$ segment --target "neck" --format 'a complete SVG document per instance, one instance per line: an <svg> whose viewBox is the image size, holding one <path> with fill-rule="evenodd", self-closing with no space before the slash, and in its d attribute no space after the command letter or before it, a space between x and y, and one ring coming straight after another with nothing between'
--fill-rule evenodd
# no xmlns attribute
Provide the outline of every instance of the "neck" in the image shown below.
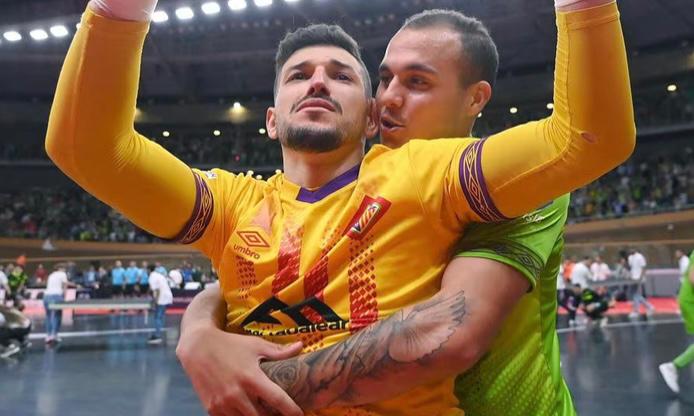
<svg viewBox="0 0 694 416"><path fill-rule="evenodd" d="M356 146L340 148L330 152L320 153L309 153L301 151L297 151L284 147L282 149L284 173L286 178L290 181L304 188L312 189L321 187L330 181L361 162L364 156L364 147L362 142L358 142Z"/></svg>

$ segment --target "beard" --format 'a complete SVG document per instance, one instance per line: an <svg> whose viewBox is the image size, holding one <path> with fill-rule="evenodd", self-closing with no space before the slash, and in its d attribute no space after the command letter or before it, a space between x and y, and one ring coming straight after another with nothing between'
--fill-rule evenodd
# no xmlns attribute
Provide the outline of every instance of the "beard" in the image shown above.
<svg viewBox="0 0 694 416"><path fill-rule="evenodd" d="M343 143L345 134L336 126L329 128L322 128L314 127L289 125L280 139L282 144L293 150L314 153L323 153L332 151L338 149Z"/></svg>

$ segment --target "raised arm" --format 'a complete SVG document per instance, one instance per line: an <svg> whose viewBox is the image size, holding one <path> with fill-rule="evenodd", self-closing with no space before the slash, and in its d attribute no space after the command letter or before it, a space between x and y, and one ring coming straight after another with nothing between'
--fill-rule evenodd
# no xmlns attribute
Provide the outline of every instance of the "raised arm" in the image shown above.
<svg viewBox="0 0 694 416"><path fill-rule="evenodd" d="M142 48L149 25L148 18L157 1L102 0L90 3L67 55L59 80L50 116L46 141L46 149L50 157L60 169L87 191L124 214L143 229L162 237L173 237L181 230L193 211L196 198L196 180L190 168L158 145L134 131L134 122Z"/></svg>
<svg viewBox="0 0 694 416"><path fill-rule="evenodd" d="M281 386L305 411L333 406L354 406L391 398L414 387L462 373L473 365L486 351L507 315L531 285L521 273L507 265L486 259L460 257L452 261L445 272L440 292L430 299L397 312L389 318L367 327L344 341L324 349L285 360L264 362L260 366L270 378Z"/></svg>
<svg viewBox="0 0 694 416"><path fill-rule="evenodd" d="M625 46L616 3L612 0L557 0L557 17L558 35L554 84L554 112L549 118L512 128L470 146L461 163L461 176L471 207L483 220L494 221L523 214L536 208L545 201L589 183L627 159L635 145L635 128Z"/></svg>

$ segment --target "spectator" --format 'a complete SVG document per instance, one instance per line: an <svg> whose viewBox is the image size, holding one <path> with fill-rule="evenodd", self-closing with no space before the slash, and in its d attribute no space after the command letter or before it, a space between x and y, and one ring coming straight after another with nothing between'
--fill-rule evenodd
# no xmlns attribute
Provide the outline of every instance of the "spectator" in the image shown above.
<svg viewBox="0 0 694 416"><path fill-rule="evenodd" d="M629 317L633 319L639 316L640 305L643 304L647 311L646 313L649 317L653 315L654 311L654 307L646 299L643 293L643 286L645 282L647 262L645 258L638 250L634 249L628 257L628 263L631 275L631 279L638 283L632 285L632 311L629 316Z"/></svg>
<svg viewBox="0 0 694 416"><path fill-rule="evenodd" d="M9 299L13 301L14 307L20 311L24 309L24 306L22 302L22 296L28 280L28 276L24 271L23 267L19 265L15 265L8 277L8 282L10 291L9 294Z"/></svg>
<svg viewBox="0 0 694 416"><path fill-rule="evenodd" d="M599 321L600 326L604 326L608 323L608 319L603 315L610 307L614 305L614 301L608 297L606 287L600 287L595 290L588 288L583 289L581 296L581 302L583 306L583 310L590 320L594 322Z"/></svg>
<svg viewBox="0 0 694 416"><path fill-rule="evenodd" d="M592 274L594 281L602 281L606 280L611 276L611 272L609 266L602 260L601 256L597 255L594 260L590 267L590 270Z"/></svg>
<svg viewBox="0 0 694 416"><path fill-rule="evenodd" d="M182 273L178 269L174 268L170 270L168 275L170 283L171 288L179 289L182 287L183 279Z"/></svg>
<svg viewBox="0 0 694 416"><path fill-rule="evenodd" d="M590 268L591 260L589 256L585 256L581 261L575 264L572 270L571 275L571 285L578 286L582 289L588 288L588 283L594 279L591 273Z"/></svg>
<svg viewBox="0 0 694 416"><path fill-rule="evenodd" d="M689 267L690 261L688 257L683 250L677 249L675 252L675 256L677 263L680 275L680 279L682 280L686 273Z"/></svg>
<svg viewBox="0 0 694 416"><path fill-rule="evenodd" d="M0 266L0 290L2 290L3 291L2 298L0 298L0 304L4 304L5 299L9 294L10 290L8 278L5 272L4 271L2 266Z"/></svg>
<svg viewBox="0 0 694 416"><path fill-rule="evenodd" d="M51 305L64 300L64 294L67 287L75 287L75 285L68 281L65 264L56 264L53 272L48 276L46 289L44 293L43 301L46 315L46 336L45 340L46 344L51 344L60 342L61 340L58 336L62 319L62 310L51 309Z"/></svg>
<svg viewBox="0 0 694 416"><path fill-rule="evenodd" d="M135 261L131 261L128 268L124 271L125 287L125 296L129 297L133 296L135 292L135 288L137 284L139 272Z"/></svg>
<svg viewBox="0 0 694 416"><path fill-rule="evenodd" d="M162 343L161 333L165 323L165 315L167 306L173 302L173 296L167 280L166 276L156 271L156 266L152 264L149 268L149 285L152 292L154 311L154 332L149 339L147 343L154 344L158 344Z"/></svg>
<svg viewBox="0 0 694 416"><path fill-rule="evenodd" d="M111 280L113 292L113 295L117 297L122 297L125 292L125 270L122 266L122 262L118 259L115 263L114 267L111 271Z"/></svg>
<svg viewBox="0 0 694 416"><path fill-rule="evenodd" d="M45 286L48 273L44 267L43 264L39 264L36 269L34 273L32 286L39 287L43 287Z"/></svg>

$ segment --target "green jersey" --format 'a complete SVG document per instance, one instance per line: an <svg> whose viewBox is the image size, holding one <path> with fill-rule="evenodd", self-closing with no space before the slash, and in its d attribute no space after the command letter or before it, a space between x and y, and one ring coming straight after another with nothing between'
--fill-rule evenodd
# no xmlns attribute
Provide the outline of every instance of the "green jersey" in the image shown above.
<svg viewBox="0 0 694 416"><path fill-rule="evenodd" d="M681 287L679 292L678 299L680 303L685 302L694 303L694 288L692 284L689 279L689 276L694 266L694 251L691 252L689 259L689 265L682 277L683 279Z"/></svg>
<svg viewBox="0 0 694 416"><path fill-rule="evenodd" d="M689 275L694 267L694 252L693 250L688 260L690 260L688 268L683 276L683 280L678 295L678 301L680 308L682 318L685 324L685 328L689 334L694 334L694 284L693 286L689 279Z"/></svg>
<svg viewBox="0 0 694 416"><path fill-rule="evenodd" d="M505 263L519 270L531 282L532 290L522 297L509 316L488 351L476 365L456 379L455 389L462 409L471 416L545 416L567 416L576 414L569 391L560 371L559 343L556 331L556 315L557 307L556 284L564 244L563 233L570 198L568 194L530 214L508 222L496 224L475 224L467 228L458 256L485 258Z"/></svg>

